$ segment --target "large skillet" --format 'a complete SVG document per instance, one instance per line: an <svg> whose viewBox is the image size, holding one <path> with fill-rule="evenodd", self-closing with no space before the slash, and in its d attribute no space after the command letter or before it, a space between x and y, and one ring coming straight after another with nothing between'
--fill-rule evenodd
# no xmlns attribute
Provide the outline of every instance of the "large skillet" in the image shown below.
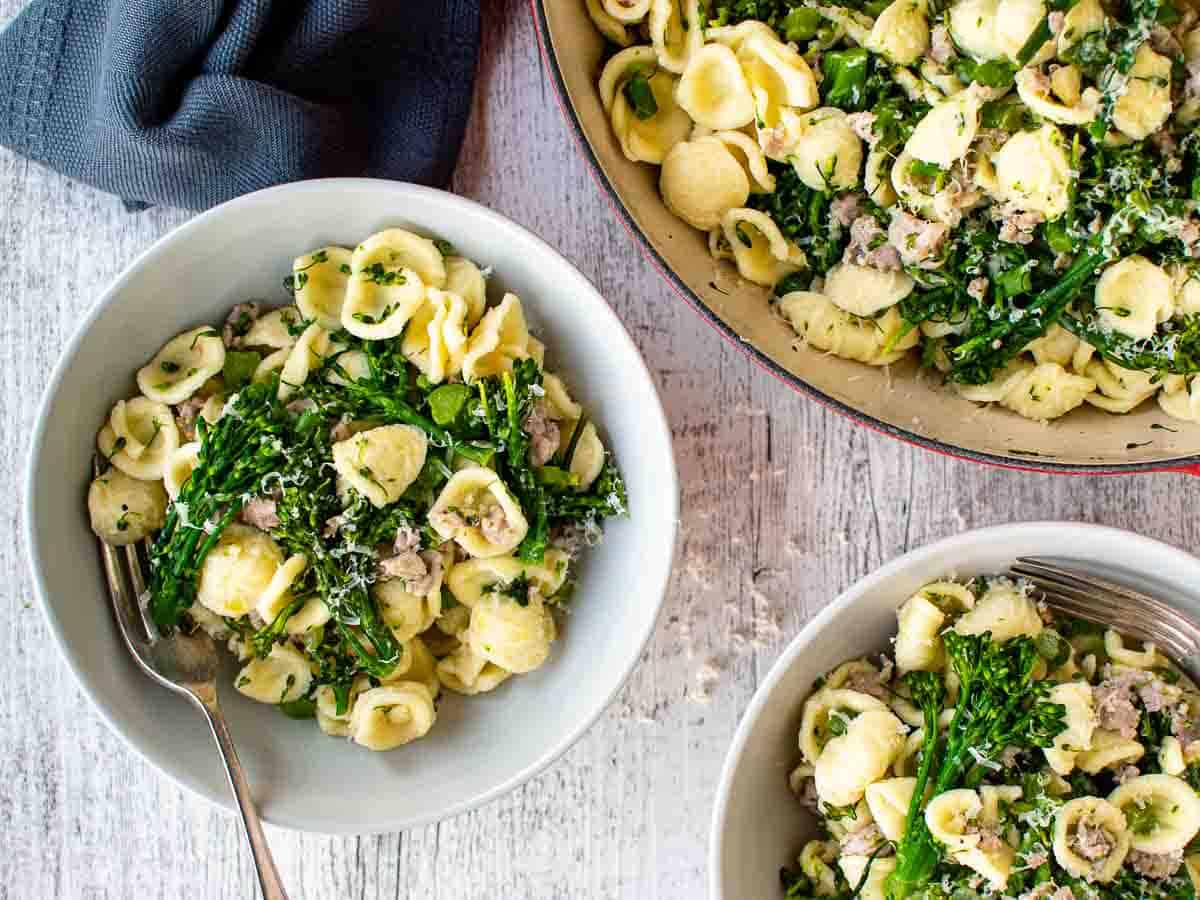
<svg viewBox="0 0 1200 900"><path fill-rule="evenodd" d="M1088 405L1049 425L1032 422L1000 408L977 408L907 361L887 370L869 367L795 345L795 336L784 322L767 312L767 291L741 280L728 262L715 263L708 254L706 236L675 218L664 206L657 188L657 167L630 162L623 155L602 108L596 86L606 45L590 20L583 0L531 0L543 56L569 125L601 188L648 256L685 300L727 337L785 383L862 424L929 449L990 464L1050 472L1086 474L1171 470L1200 474L1200 427L1169 418L1151 399L1129 415L1111 415Z"/></svg>

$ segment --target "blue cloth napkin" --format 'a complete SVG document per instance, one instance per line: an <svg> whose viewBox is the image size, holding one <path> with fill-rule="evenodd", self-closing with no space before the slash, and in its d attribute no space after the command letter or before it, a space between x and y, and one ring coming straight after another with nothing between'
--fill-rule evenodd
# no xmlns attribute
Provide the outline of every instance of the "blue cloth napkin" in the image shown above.
<svg viewBox="0 0 1200 900"><path fill-rule="evenodd" d="M133 207L155 203L201 210L257 188L305 178L358 175L442 185L450 179L470 108L479 34L479 0L35 0L0 35L0 144L64 174L120 196Z"/></svg>

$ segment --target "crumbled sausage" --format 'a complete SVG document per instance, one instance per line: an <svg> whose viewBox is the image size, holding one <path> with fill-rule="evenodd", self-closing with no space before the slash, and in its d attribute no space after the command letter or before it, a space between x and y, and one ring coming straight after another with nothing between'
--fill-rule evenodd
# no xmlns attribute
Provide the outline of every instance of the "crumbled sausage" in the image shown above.
<svg viewBox="0 0 1200 900"><path fill-rule="evenodd" d="M856 135L870 146L874 146L879 140L881 136L874 130L877 118L875 113L865 111L852 113L846 117L846 121Z"/></svg>
<svg viewBox="0 0 1200 900"><path fill-rule="evenodd" d="M900 212L894 216L888 230L888 240L898 251L903 262L907 265L915 265L928 261L939 253L947 237L948 228L945 224L929 222L905 212Z"/></svg>
<svg viewBox="0 0 1200 900"><path fill-rule="evenodd" d="M545 465L557 452L560 442L560 432L556 422L549 417L549 410L544 400L538 400L522 422L522 429L530 438L529 454L531 463L536 466Z"/></svg>
<svg viewBox="0 0 1200 900"><path fill-rule="evenodd" d="M945 25L938 25L933 28L930 35L930 47L929 56L934 62L944 65L954 58L957 54L948 29Z"/></svg>
<svg viewBox="0 0 1200 900"><path fill-rule="evenodd" d="M280 523L277 513L276 503L273 499L259 498L252 498L243 507L239 515L240 520L244 523L266 531L276 528Z"/></svg>
<svg viewBox="0 0 1200 900"><path fill-rule="evenodd" d="M859 205L863 198L861 194L855 193L847 193L833 200L830 205L830 217L833 222L842 227L849 227L859 217Z"/></svg>
<svg viewBox="0 0 1200 900"><path fill-rule="evenodd" d="M226 347L231 348L239 346L242 338L261 314L259 304L251 302L237 304L232 308L225 321L222 334L223 340Z"/></svg>
<svg viewBox="0 0 1200 900"><path fill-rule="evenodd" d="M1153 854L1131 849L1128 855L1127 860L1136 872L1150 879L1164 879L1174 876L1183 863L1183 850L1162 854Z"/></svg>
<svg viewBox="0 0 1200 900"><path fill-rule="evenodd" d="M850 241L843 255L843 262L871 267L884 271L892 271L901 269L900 253L887 241L887 234L874 217L870 215L863 215L854 220L851 226Z"/></svg>

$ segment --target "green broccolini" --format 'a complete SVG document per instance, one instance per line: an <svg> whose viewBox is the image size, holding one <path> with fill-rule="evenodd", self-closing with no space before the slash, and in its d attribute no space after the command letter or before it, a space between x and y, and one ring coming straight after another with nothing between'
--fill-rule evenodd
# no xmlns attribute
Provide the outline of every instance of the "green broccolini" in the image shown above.
<svg viewBox="0 0 1200 900"><path fill-rule="evenodd" d="M889 900L906 900L928 884L942 856L925 822L923 807L926 788L935 796L958 787L975 787L984 773L979 760L992 760L1006 747L1048 747L1065 727L1065 708L1046 699L1051 685L1032 676L1039 656L1033 639L1019 636L1002 644L993 641L990 634L962 635L950 630L943 637L949 666L961 682L954 714L943 742L938 737L937 721L946 699L939 675L915 671L905 678L926 724L926 737L904 834L897 848L897 866L886 882Z"/></svg>

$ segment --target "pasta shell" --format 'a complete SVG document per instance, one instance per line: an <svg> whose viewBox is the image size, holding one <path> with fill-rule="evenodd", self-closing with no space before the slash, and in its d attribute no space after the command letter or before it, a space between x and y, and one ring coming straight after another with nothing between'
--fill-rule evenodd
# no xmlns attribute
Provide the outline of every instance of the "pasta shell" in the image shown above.
<svg viewBox="0 0 1200 900"><path fill-rule="evenodd" d="M817 349L828 351L838 356L874 365L887 365L904 357L920 340L920 330L906 328L898 313L893 308L876 319L864 321L839 309L823 295L807 291L796 291L781 297L779 310L804 342Z"/></svg>
<svg viewBox="0 0 1200 900"><path fill-rule="evenodd" d="M1068 775L1074 769L1078 753L1091 748L1093 736L1100 723L1095 709L1092 687L1085 682L1074 681L1053 686L1048 697L1049 701L1064 706L1066 728L1056 736L1052 747L1044 748L1043 752L1051 768L1060 775Z"/></svg>
<svg viewBox="0 0 1200 900"><path fill-rule="evenodd" d="M1151 338L1157 331L1159 323L1171 318L1174 312L1173 292L1171 278L1163 269L1138 253L1121 259L1104 270L1095 288L1095 302L1101 324L1110 329L1137 339Z"/></svg>
<svg viewBox="0 0 1200 900"><path fill-rule="evenodd" d="M815 76L804 57L774 36L759 32L749 35L740 45L736 54L753 96L758 127L772 128L780 123L780 108L787 107L801 111L812 109L820 102Z"/></svg>
<svg viewBox="0 0 1200 900"><path fill-rule="evenodd" d="M398 641L402 643L409 641L433 625L442 612L440 576L435 586L428 594L418 595L408 591L403 580L394 579L378 582L370 590L382 619L392 631Z"/></svg>
<svg viewBox="0 0 1200 900"><path fill-rule="evenodd" d="M423 373L431 383L438 384L461 371L467 344L467 304L461 296L435 289L428 289L424 304L408 323L401 346L402 354Z"/></svg>
<svg viewBox="0 0 1200 900"><path fill-rule="evenodd" d="M955 624L955 632L966 635L978 635L989 631L994 641L1001 643L1021 635L1036 636L1043 628L1043 623L1035 605L1028 595L1014 584L1005 580L997 580L988 588L972 610L963 615Z"/></svg>
<svg viewBox="0 0 1200 900"><path fill-rule="evenodd" d="M446 292L457 295L463 299L467 307L466 323L472 327L483 317L486 307L486 282L482 272L474 262L463 257L450 255L445 258L446 278Z"/></svg>
<svg viewBox="0 0 1200 900"><path fill-rule="evenodd" d="M296 648L289 644L278 644L273 647L267 657L252 659L239 673L235 681L235 688L246 697L263 703L278 704L294 701L306 695L311 684L312 674L306 659Z"/></svg>
<svg viewBox="0 0 1200 900"><path fill-rule="evenodd" d="M611 118L612 126L626 157L632 161L660 165L672 147L677 143L687 138L692 126L690 117L679 105L676 98L677 77L661 70L648 77L648 83L656 103L656 111L646 118L640 118L632 111L624 94L618 93L613 103Z"/></svg>
<svg viewBox="0 0 1200 900"><path fill-rule="evenodd" d="M293 263L293 280L296 304L304 319L313 321L330 332L342 328L342 310L346 297L353 265L353 251L339 246L328 246L296 258Z"/></svg>
<svg viewBox="0 0 1200 900"><path fill-rule="evenodd" d="M336 695L331 685L320 685L315 692L316 716L319 726L326 734L333 736L347 736L349 732L349 723L357 697L371 686L368 677L360 675L353 680L348 692L348 705L342 713L337 711Z"/></svg>
<svg viewBox="0 0 1200 900"><path fill-rule="evenodd" d="M282 551L271 537L262 531L244 525L232 524L224 529L216 545L205 557L200 571L197 589L197 602L218 615L236 618L244 615L256 607L258 598L266 591L278 569L284 562Z"/></svg>
<svg viewBox="0 0 1200 900"><path fill-rule="evenodd" d="M750 182L745 169L723 141L715 137L705 137L675 144L662 163L659 186L664 202L673 213L695 228L706 230L717 227L726 212L736 207L744 207L749 197Z"/></svg>
<svg viewBox="0 0 1200 900"><path fill-rule="evenodd" d="M457 602L466 608L472 608L496 587L506 585L522 576L536 585L544 598L552 597L562 587L567 575L569 557L559 549L548 549L541 564L530 563L507 556L472 559L454 565L447 576L446 585Z"/></svg>
<svg viewBox="0 0 1200 900"><path fill-rule="evenodd" d="M983 94L972 88L968 88L937 104L920 120L905 144L905 150L910 156L948 169L966 154L978 132L980 111L983 104ZM895 0L894 5L912 1L908 0Z"/></svg>
<svg viewBox="0 0 1200 900"><path fill-rule="evenodd" d="M806 761L815 764L830 737L829 722L831 713L844 711L859 713L875 710L887 711L887 707L880 699L858 691L824 687L811 695L804 703L799 736L799 746Z"/></svg>
<svg viewBox="0 0 1200 900"><path fill-rule="evenodd" d="M909 808L916 784L916 777L887 778L873 783L866 788L865 798L875 822L888 840L898 842L903 838Z"/></svg>
<svg viewBox="0 0 1200 900"><path fill-rule="evenodd" d="M199 460L200 442L194 441L181 445L168 455L164 468L163 475L164 485L167 494L172 500L176 499L185 484L198 464Z"/></svg>
<svg viewBox="0 0 1200 900"><path fill-rule="evenodd" d="M426 685L416 682L402 681L366 690L356 699L349 724L350 737L356 743L369 749L380 751L393 749L418 739L428 733L436 718L433 696Z"/></svg>
<svg viewBox="0 0 1200 900"><path fill-rule="evenodd" d="M325 625L332 617L329 608L321 598L315 596L306 601L303 606L286 621L285 632L290 635L304 635L312 629Z"/></svg>
<svg viewBox="0 0 1200 900"><path fill-rule="evenodd" d="M1046 8L1043 0L960 0L950 7L948 18L950 30L955 43L961 50L978 61L1005 58L1015 61L1028 38L1045 18Z"/></svg>
<svg viewBox="0 0 1200 900"><path fill-rule="evenodd" d="M898 303L912 292L916 282L904 271L887 271L851 263L840 263L831 268L826 274L824 294L839 308L860 317L869 317Z"/></svg>
<svg viewBox="0 0 1200 900"><path fill-rule="evenodd" d="M804 267L807 261L802 251L784 236L775 222L763 212L746 208L735 208L726 212L722 219L722 228L725 238L732 250L739 274L748 281L765 286L772 286L782 278Z"/></svg>
<svg viewBox="0 0 1200 900"><path fill-rule="evenodd" d="M625 24L635 24L647 17L651 6L651 0L603 0L603 7L606 13L616 20Z"/></svg>
<svg viewBox="0 0 1200 900"><path fill-rule="evenodd" d="M1156 53L1147 41L1138 48L1125 90L1121 94L1112 110L1112 122L1114 127L1123 134L1135 140L1142 140L1162 128L1172 111L1171 90L1172 64L1169 58Z"/></svg>
<svg viewBox="0 0 1200 900"><path fill-rule="evenodd" d="M714 130L739 129L755 121L755 99L738 58L730 48L722 44L714 43L705 46L692 55L678 85L677 96L679 105L695 122Z"/></svg>
<svg viewBox="0 0 1200 900"><path fill-rule="evenodd" d="M466 380L471 381L496 375L511 370L515 359L529 358L531 340L520 299L514 294L505 294L501 303L486 312L470 336L462 362L462 374Z"/></svg>
<svg viewBox="0 0 1200 900"><path fill-rule="evenodd" d="M982 812L982 802L976 791L963 788L950 790L933 797L925 807L924 818L931 835L949 850L954 853L971 849L977 846L980 840L980 834L970 830Z"/></svg>
<svg viewBox="0 0 1200 900"><path fill-rule="evenodd" d="M882 779L902 748L904 740L904 725L890 712L885 709L864 711L848 723L845 733L828 741L815 763L815 785L819 796L824 803L835 806L845 806L860 801L868 785Z"/></svg>
<svg viewBox="0 0 1200 900"><path fill-rule="evenodd" d="M167 405L141 397L129 400L119 402L114 409L129 437L119 438L111 423L104 426L98 434L97 442L99 451L115 467L131 477L154 482L162 479L167 459L179 445L179 435L173 414ZM126 448L131 444L136 444L136 456Z"/></svg>
<svg viewBox="0 0 1200 900"><path fill-rule="evenodd" d="M208 380L222 371L225 360L225 348L220 333L209 327L201 327L181 334L169 341L148 364L137 372L136 378L139 389L146 398L160 404L179 404L195 394Z"/></svg>
<svg viewBox="0 0 1200 900"><path fill-rule="evenodd" d="M509 678L511 673L486 660L464 644L448 656L438 662L436 669L441 684L453 692L468 695L490 692Z"/></svg>
<svg viewBox="0 0 1200 900"><path fill-rule="evenodd" d="M541 666L549 656L551 644L557 635L554 620L539 596L531 596L524 605L511 598L493 593L484 597L472 607L469 627L461 639L474 653L501 668L514 673L527 673Z"/></svg>
<svg viewBox="0 0 1200 900"><path fill-rule="evenodd" d="M868 37L866 46L873 52L882 55L891 63L902 66L912 65L924 56L930 45L930 31L927 14L927 4L922 0L894 0L882 12L876 20Z"/></svg>
<svg viewBox="0 0 1200 900"><path fill-rule="evenodd" d="M652 0L648 21L650 35L659 65L666 70L677 73L683 72L691 57L702 48L704 41L704 23L699 0Z"/></svg>
<svg viewBox="0 0 1200 900"><path fill-rule="evenodd" d="M266 312L255 320L240 341L241 346L257 348L282 349L291 347L297 339L290 330L300 323L302 314L297 307L285 306ZM333 328L341 327L335 322Z"/></svg>
<svg viewBox="0 0 1200 900"><path fill-rule="evenodd" d="M790 160L801 181L815 191L848 190L857 186L863 159L862 142L850 126L845 111L833 107L814 110L798 119L799 139L790 154Z"/></svg>
<svg viewBox="0 0 1200 900"><path fill-rule="evenodd" d="M256 600L255 609L264 622L271 623L293 601L292 586L307 568L307 557L302 554L296 554L287 558L275 571L270 581Z"/></svg>
<svg viewBox="0 0 1200 900"><path fill-rule="evenodd" d="M571 459L569 469L570 473L578 477L577 491L586 491L598 477L603 468L606 457L604 447L592 422L587 422L584 426Z"/></svg>
<svg viewBox="0 0 1200 900"><path fill-rule="evenodd" d="M1068 801L1055 813L1052 847L1056 861L1070 874L1092 881L1109 882L1117 875L1131 846L1126 820L1121 810L1108 801L1095 797L1080 797ZM1104 829L1112 848L1105 856L1094 860L1086 858L1077 851L1075 843L1080 825L1085 825L1090 829Z"/></svg>
<svg viewBox="0 0 1200 900"><path fill-rule="evenodd" d="M990 157L995 169L996 184L992 192L999 202L1009 204L1012 208L1040 213L1048 220L1056 219L1065 212L1069 204L1069 191L1073 178L1063 136L1053 124L1044 123L1039 130L1018 132L1010 137L998 151Z"/></svg>
<svg viewBox="0 0 1200 900"><path fill-rule="evenodd" d="M483 558L507 555L520 544L528 530L528 523L519 505L505 484L495 472L487 468L471 466L456 472L445 485L428 514L429 522L444 540L454 540L473 557Z"/></svg>
<svg viewBox="0 0 1200 900"><path fill-rule="evenodd" d="M937 671L945 668L945 656L940 635L947 616L920 592L909 599L898 611L898 630L894 647L896 665L901 672L916 671Z"/></svg>
<svg viewBox="0 0 1200 900"><path fill-rule="evenodd" d="M611 112L618 91L629 76L636 72L651 72L657 67L657 58L654 48L650 46L635 46L624 49L613 55L604 66L598 85L598 89L605 112Z"/></svg>
<svg viewBox="0 0 1200 900"><path fill-rule="evenodd" d="M136 543L162 527L165 522L167 496L159 482L134 479L117 468L111 468L91 481L87 498L90 522L93 530L109 546L120 546Z"/></svg>
<svg viewBox="0 0 1200 900"><path fill-rule="evenodd" d="M1075 764L1080 770L1090 774L1096 774L1105 769L1114 769L1127 764L1136 763L1144 754L1144 749L1139 742L1122 737L1119 733L1096 728L1093 733L1090 747L1076 755Z"/></svg>
<svg viewBox="0 0 1200 900"><path fill-rule="evenodd" d="M886 881L898 864L895 857L877 857L873 859L867 855L844 855L838 859L838 864L852 889L862 883L862 888L857 895L862 900L886 900Z"/></svg>
<svg viewBox="0 0 1200 900"><path fill-rule="evenodd" d="M432 241L402 229L389 229L371 236L353 251L351 273L340 317L341 326L355 336L371 341L398 336L424 299L426 287L444 288L446 277L443 255Z"/></svg>
<svg viewBox="0 0 1200 900"><path fill-rule="evenodd" d="M1200 830L1200 798L1187 782L1175 776L1164 774L1149 774L1132 778L1119 786L1108 796L1108 802L1122 812L1129 825L1129 844L1131 848L1145 853L1158 854L1174 853L1186 847Z"/></svg>
<svg viewBox="0 0 1200 900"><path fill-rule="evenodd" d="M425 463L428 441L423 431L410 425L392 424L363 431L333 445L332 452L334 466L339 475L351 486L377 507L382 507L397 500L415 480Z"/></svg>
<svg viewBox="0 0 1200 900"><path fill-rule="evenodd" d="M337 353L340 348L333 343L331 333L315 322L308 326L293 347L289 350L280 370L278 392L279 400L286 400L304 385L311 373L322 368L327 358ZM268 357L259 367L260 369L272 358ZM254 376L258 376L257 368Z"/></svg>
<svg viewBox="0 0 1200 900"><path fill-rule="evenodd" d="M622 23L608 14L604 9L600 0L586 0L586 9L590 17L600 33L610 41L618 46L625 47L629 45L631 41L628 31Z"/></svg>

